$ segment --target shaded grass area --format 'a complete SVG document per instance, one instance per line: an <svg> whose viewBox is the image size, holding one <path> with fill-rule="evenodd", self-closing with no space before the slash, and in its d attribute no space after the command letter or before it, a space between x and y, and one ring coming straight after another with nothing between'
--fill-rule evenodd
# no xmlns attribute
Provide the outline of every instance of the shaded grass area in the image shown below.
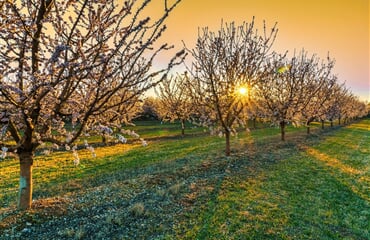
<svg viewBox="0 0 370 240"><path fill-rule="evenodd" d="M174 125L162 126L147 124L135 126L142 136L149 139L149 146L144 148L138 145L116 145L96 149L97 158L91 158L88 151L80 150L81 166L73 167L71 153L56 153L49 157L38 156L35 166L35 195L34 210L24 213L17 212L12 204L16 196L17 172L17 161L1 161L1 175L7 177L6 181L1 180L1 188L6 190L1 197L2 206L11 206L0 210L0 236L27 239L99 239L111 237L118 239L326 239L369 239L369 200L369 119L332 131L321 132L316 129L311 136L306 136L304 128L288 129L287 142L279 142L279 129L271 128L259 129L248 134L242 133L232 141L233 150L232 156L227 158L223 156L224 143L223 139L202 134L203 130L194 128L186 137L167 137L178 133L179 129ZM163 139L154 137L156 130L158 135L163 134Z"/></svg>

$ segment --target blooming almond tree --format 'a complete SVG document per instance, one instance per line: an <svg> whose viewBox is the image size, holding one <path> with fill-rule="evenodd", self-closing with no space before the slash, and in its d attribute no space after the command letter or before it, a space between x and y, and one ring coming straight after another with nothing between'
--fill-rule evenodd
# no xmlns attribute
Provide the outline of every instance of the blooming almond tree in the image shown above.
<svg viewBox="0 0 370 240"><path fill-rule="evenodd" d="M324 126L326 118L327 113L330 106L330 99L332 98L334 86L335 86L337 79L335 76L330 76L324 83L315 96L312 97L305 108L302 113L302 115L305 119L305 124L307 128L307 134L310 134L310 125L313 121L317 120L321 122L321 128L324 129Z"/></svg>
<svg viewBox="0 0 370 240"><path fill-rule="evenodd" d="M120 115L119 105L121 101L128 106L141 93L164 79L171 67L181 61L182 55L180 51L169 63L164 69L153 69L152 64L158 54L170 48L167 44L159 45L158 40L165 29L164 21L181 0L168 2L163 0L163 13L156 19L152 19L143 12L151 6L151 0L140 1L86 0L46 0L8 1L1 2L0 25L0 93L2 136L0 144L3 150L16 152L19 157L20 167L19 198L18 208L23 209L31 208L32 199L32 169L34 153L39 145L49 142L69 149L81 134L96 129L96 126L107 126L112 118L106 116L110 112Z"/></svg>
<svg viewBox="0 0 370 240"><path fill-rule="evenodd" d="M343 110L346 104L347 99L349 94L349 90L344 84L340 84L336 83L333 88L332 90L332 94L328 103L326 114L326 117L330 122L331 127L333 127L334 122L335 118L339 120L339 126L343 115Z"/></svg>
<svg viewBox="0 0 370 240"><path fill-rule="evenodd" d="M341 116L343 118L344 124L349 124L353 119L366 116L366 107L365 103L361 102L358 97L353 94L354 93L349 92L348 94L344 96L343 103L341 107L340 106Z"/></svg>
<svg viewBox="0 0 370 240"><path fill-rule="evenodd" d="M194 104L191 98L189 91L189 83L187 74L186 73L183 75L172 76L165 79L158 85L156 89L156 93L159 99L159 103L156 109L162 120L167 121L172 121L179 120L181 123L181 132L183 137L185 134L185 125L186 121L190 119L191 116L194 112Z"/></svg>
<svg viewBox="0 0 370 240"><path fill-rule="evenodd" d="M281 132L281 140L285 141L285 127L288 122L298 123L302 117L302 111L312 99L319 89L320 88L313 83L320 72L317 67L317 57L313 54L310 58L307 53L303 50L298 54L296 54L289 60L286 55L273 54L275 56L267 61L265 75L259 85L259 94L264 100L265 104L265 108L271 120L280 126Z"/></svg>
<svg viewBox="0 0 370 240"><path fill-rule="evenodd" d="M204 28L199 32L197 42L194 49L188 50L193 58L192 73L194 80L193 87L194 99L198 99L198 107L208 114L208 123L215 123L221 127L223 135L225 135L226 143L225 151L226 155L230 155L230 136L232 132L233 126L242 113L243 109L247 106L248 97L246 95L249 89L253 88L259 78L260 69L269 53L271 47L276 37L277 29L275 25L270 31L267 31L265 25L261 34L258 33L254 25L254 19L249 23L244 23L237 27L235 23L223 24L218 32L211 32L208 28Z"/></svg>
<svg viewBox="0 0 370 240"><path fill-rule="evenodd" d="M310 125L313 121L318 120L322 120L326 113L327 109L327 104L332 96L333 90L337 80L336 76L332 74L332 70L334 66L334 60L331 60L328 56L327 62L321 61L317 57L317 61L311 62L312 66L311 70L311 74L308 74L304 83L305 92L302 98L302 104L301 113L302 119L305 123L307 130L307 134L310 134Z"/></svg>

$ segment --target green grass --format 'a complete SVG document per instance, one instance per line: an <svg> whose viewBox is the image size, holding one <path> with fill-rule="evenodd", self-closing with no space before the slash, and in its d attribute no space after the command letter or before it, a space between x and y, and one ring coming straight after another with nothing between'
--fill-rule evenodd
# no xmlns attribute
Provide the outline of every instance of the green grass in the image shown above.
<svg viewBox="0 0 370 240"><path fill-rule="evenodd" d="M102 178L106 175L125 169L135 169L158 163L170 162L193 153L212 146L222 144L222 139L210 136L204 133L202 128L192 128L192 132L184 137L179 137L179 125L167 123L161 124L159 122L149 121L147 122L141 122L131 129L136 131L149 142L149 146L143 148L139 143L131 144L120 144L111 146L97 147L95 150L97 157L92 159L90 151L84 150L79 150L80 165L76 167L73 164L73 156L71 152L57 152L47 156L43 155L39 155L35 157L33 174L34 184L34 197L50 197L57 194L64 193L71 190L69 186L63 189L70 182L80 180L87 182L91 181L91 178L95 179ZM5 190L0 193L0 206L7 206L15 202L17 194L19 167L19 164L15 159L0 162L0 178L1 176L0 188ZM96 138L92 136L93 142L96 142ZM161 137L166 140L157 140ZM200 140L204 144L198 144ZM155 139L151 136L157 136ZM216 150L220 150L217 146Z"/></svg>
<svg viewBox="0 0 370 240"><path fill-rule="evenodd" d="M194 215L198 220L186 233L184 237L190 239L357 239L369 239L370 199L369 185L370 175L369 167L370 159L369 155L370 143L370 121L366 120L361 122L328 134L321 141L300 142L286 146L274 143L265 143L264 147L265 151L259 151L236 159L238 167L219 182L217 190L207 203L207 207L200 213Z"/></svg>
<svg viewBox="0 0 370 240"><path fill-rule="evenodd" d="M34 199L39 200L67 196L75 201L76 212L60 216L73 219L83 212L93 212L97 209L107 207L106 212L113 206L115 213L104 217L100 230L106 229L107 236L112 235L112 223L118 224L121 232L115 233L117 238L129 238L186 239L369 239L370 163L370 120L366 119L349 126L321 131L319 123L313 126L311 135L307 136L304 128L287 128L286 142L280 142L280 132L278 128L261 128L248 133L242 132L232 139L232 157L224 157L224 142L222 138L209 136L202 128L192 128L189 124L186 137L181 137L178 123L138 122L132 129L148 140L149 146L143 147L138 143L128 145L122 144L96 148L97 157L93 159L87 150L79 150L82 165L74 167L72 153L58 152L48 156L38 155L35 160L34 175ZM0 162L0 211L3 216L15 216L21 231L23 215L12 211L17 194L18 176L18 164L16 160L8 159ZM88 232L88 226L82 219L78 228L68 227L68 233L64 230L66 235L83 231ZM47 216L40 217L40 213L31 212L39 217L37 223L49 221Z"/></svg>
<svg viewBox="0 0 370 240"><path fill-rule="evenodd" d="M181 125L177 122L172 123L168 122L164 122L153 120L151 121L142 121L134 122L135 126L127 126L127 129L133 130L139 134L141 136L147 139L162 137L166 137L177 136L181 134ZM195 126L188 122L185 125L185 134L198 134L202 132L206 129L204 128Z"/></svg>

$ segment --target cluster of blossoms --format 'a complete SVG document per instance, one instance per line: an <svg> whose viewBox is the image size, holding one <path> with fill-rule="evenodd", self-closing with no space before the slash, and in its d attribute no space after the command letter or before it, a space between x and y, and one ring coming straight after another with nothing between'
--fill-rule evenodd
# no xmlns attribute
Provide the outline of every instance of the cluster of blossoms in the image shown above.
<svg viewBox="0 0 370 240"><path fill-rule="evenodd" d="M148 145L147 141L142 138L140 138L140 135L136 133L136 132L132 130L123 129L120 131L122 134L117 134L116 136L119 142L123 143L127 143L127 139L123 134L128 135L134 138L139 140L141 142L142 146L146 147ZM65 150L68 151L72 151L73 157L73 162L76 167L80 164L80 159L77 150L77 145L75 145L71 148L67 143L65 146ZM110 127L102 125L99 125L94 129L101 133L105 136L112 136L112 135L114 131ZM97 157L96 156L95 150L93 146L88 144L88 140L84 140L84 145L86 149L90 151L93 158ZM49 154L51 152L49 151L44 151L45 154ZM66 135L67 141L69 137L67 132L67 137ZM59 146L55 144L56 148ZM85 135L88 136L90 135Z"/></svg>
<svg viewBox="0 0 370 240"><path fill-rule="evenodd" d="M93 157L94 157L95 159L96 155L94 147L88 144L87 139L86 141L85 139L84 144L87 150L89 150L91 152L92 156Z"/></svg>
<svg viewBox="0 0 370 240"><path fill-rule="evenodd" d="M147 141L146 141L142 138L140 138L140 135L136 133L136 132L132 130L127 130L123 129L122 128L121 133L124 134L128 135L136 139L139 139L141 142L142 146L146 147L148 145ZM122 143L121 139L125 139L122 135L118 135L118 137Z"/></svg>
<svg viewBox="0 0 370 240"><path fill-rule="evenodd" d="M0 159L4 159L7 155L8 148L6 147L2 147L1 150Z"/></svg>
<svg viewBox="0 0 370 240"><path fill-rule="evenodd" d="M80 163L80 159L77 151L77 147L75 144L72 148L72 151L74 159L73 161L75 166L78 166Z"/></svg>
<svg viewBox="0 0 370 240"><path fill-rule="evenodd" d="M48 149L46 149L42 151L42 154L45 155L50 155L51 151Z"/></svg>
<svg viewBox="0 0 370 240"><path fill-rule="evenodd" d="M143 140L145 139L140 138L140 142L141 141L143 147L146 147L148 145L147 141Z"/></svg>
<svg viewBox="0 0 370 240"><path fill-rule="evenodd" d="M123 135L127 135L131 137L140 141L143 147L146 147L148 144L148 142L142 138L135 131L126 129L121 129L120 132L122 134L116 134L115 136L119 142L125 144L129 140ZM73 156L73 162L76 167L80 164L80 158L77 149L77 145L72 146L69 144L72 138L72 134L68 131L64 131L65 139L66 143L63 148L67 151L71 151ZM114 132L111 127L105 126L100 124L93 129L106 137L112 137ZM55 150L59 150L60 146L54 143L51 147L52 148L44 149L42 152L43 155L49 155ZM91 152L91 156L94 158L96 157L96 153L94 147L89 144L87 140L84 140L84 144L85 148ZM8 150L5 146L1 148L0 155L0 159L6 158ZM35 138L40 145L40 147L45 147L46 143L42 142L40 134L36 133ZM0 133L5 133L1 135L5 135L7 129L7 125L4 125L0 131ZM86 133L85 136L90 136L90 134ZM65 130L64 126L61 127Z"/></svg>
<svg viewBox="0 0 370 240"><path fill-rule="evenodd" d="M94 128L96 129L96 130L102 134L106 135L110 135L113 134L113 130L110 127L100 124Z"/></svg>
<svg viewBox="0 0 370 240"><path fill-rule="evenodd" d="M135 131L131 130L122 129L121 132L123 134L129 135L130 136L134 138L140 138L139 133L138 135Z"/></svg>
<svg viewBox="0 0 370 240"><path fill-rule="evenodd" d="M117 134L118 140L122 143L127 143L127 139L122 135L121 134Z"/></svg>

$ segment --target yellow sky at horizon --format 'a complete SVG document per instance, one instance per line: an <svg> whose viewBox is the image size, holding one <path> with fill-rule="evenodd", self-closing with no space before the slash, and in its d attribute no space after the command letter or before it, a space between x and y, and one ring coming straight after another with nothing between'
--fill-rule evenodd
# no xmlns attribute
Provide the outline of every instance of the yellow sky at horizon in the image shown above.
<svg viewBox="0 0 370 240"><path fill-rule="evenodd" d="M369 63L369 0L363 0L233 0L183 0L171 14L166 23L168 27L161 41L165 41L173 44L180 50L183 41L191 48L197 39L198 27L208 27L213 31L218 31L222 19L226 22L235 21L238 25L244 21L250 22L254 15L257 28L261 29L262 23L265 19L268 28L272 27L274 23L278 23L279 32L273 48L280 52L287 50L291 52L304 48L311 54L316 53L323 59L330 51L330 56L336 59L335 74L336 72L341 83L346 81L346 85L363 100L370 100ZM163 0L152 0L156 4L163 5Z"/></svg>

